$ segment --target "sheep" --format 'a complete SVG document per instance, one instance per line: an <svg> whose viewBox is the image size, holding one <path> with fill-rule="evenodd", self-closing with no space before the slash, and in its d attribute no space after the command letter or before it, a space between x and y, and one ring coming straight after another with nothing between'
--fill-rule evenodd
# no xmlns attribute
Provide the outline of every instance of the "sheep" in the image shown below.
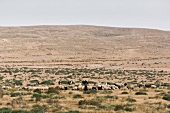
<svg viewBox="0 0 170 113"><path fill-rule="evenodd" d="M103 88L101 84L98 84L97 88L98 86L98 90L102 90Z"/></svg>
<svg viewBox="0 0 170 113"><path fill-rule="evenodd" d="M111 89L115 90L116 89L120 89L115 85L111 85L111 87L110 85Z"/></svg>
<svg viewBox="0 0 170 113"><path fill-rule="evenodd" d="M60 90L64 90L65 89L63 85L59 85L55 87L56 89Z"/></svg>
<svg viewBox="0 0 170 113"><path fill-rule="evenodd" d="M151 88L157 88L157 86L155 85L151 85Z"/></svg>
<svg viewBox="0 0 170 113"><path fill-rule="evenodd" d="M111 90L111 87L106 85L103 85L103 89L106 90Z"/></svg>
<svg viewBox="0 0 170 113"><path fill-rule="evenodd" d="M87 88L88 90L92 90L93 86L88 86Z"/></svg>
<svg viewBox="0 0 170 113"><path fill-rule="evenodd" d="M107 83L104 85L103 84L103 89L106 90L111 90L112 89L110 85Z"/></svg>
<svg viewBox="0 0 170 113"><path fill-rule="evenodd" d="M38 89L43 90L48 90L50 88L47 86L43 86L41 87L37 87Z"/></svg>
<svg viewBox="0 0 170 113"><path fill-rule="evenodd" d="M9 86L2 86L2 89L8 89L6 90L11 89L13 88Z"/></svg>
<svg viewBox="0 0 170 113"><path fill-rule="evenodd" d="M78 90L78 87L76 86L71 89L73 90Z"/></svg>
<svg viewBox="0 0 170 113"><path fill-rule="evenodd" d="M78 88L78 90L84 90L85 86L81 85L79 85Z"/></svg>

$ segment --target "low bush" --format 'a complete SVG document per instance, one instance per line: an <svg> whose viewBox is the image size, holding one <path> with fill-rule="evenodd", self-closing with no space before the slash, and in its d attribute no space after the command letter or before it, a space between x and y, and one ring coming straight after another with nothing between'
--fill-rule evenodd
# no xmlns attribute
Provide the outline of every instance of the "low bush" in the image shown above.
<svg viewBox="0 0 170 113"><path fill-rule="evenodd" d="M65 98L65 96L56 94L57 95L53 95L52 98L57 99L61 99Z"/></svg>
<svg viewBox="0 0 170 113"><path fill-rule="evenodd" d="M123 110L124 111L133 112L135 109L134 108L129 106L130 105L115 105L114 110L117 111Z"/></svg>
<svg viewBox="0 0 170 113"><path fill-rule="evenodd" d="M59 94L59 91L55 88L49 88L47 92L48 94L51 93Z"/></svg>
<svg viewBox="0 0 170 113"><path fill-rule="evenodd" d="M83 98L82 95L78 94L76 94L72 97L75 98Z"/></svg>
<svg viewBox="0 0 170 113"><path fill-rule="evenodd" d="M0 113L11 113L13 111L9 108L0 108Z"/></svg>
<svg viewBox="0 0 170 113"><path fill-rule="evenodd" d="M130 112L134 111L136 109L129 107L125 107L124 110Z"/></svg>
<svg viewBox="0 0 170 113"><path fill-rule="evenodd" d="M147 95L147 93L145 92L136 92L135 95Z"/></svg>
<svg viewBox="0 0 170 113"><path fill-rule="evenodd" d="M89 105L100 106L100 103L94 100L80 100L78 103L78 105Z"/></svg>
<svg viewBox="0 0 170 113"><path fill-rule="evenodd" d="M14 97L22 95L22 92L18 91L16 91L11 93L10 92L11 97Z"/></svg>
<svg viewBox="0 0 170 113"><path fill-rule="evenodd" d="M47 111L48 108L47 105L43 105L35 104L32 106L32 111L40 111L38 112L37 113L41 112L39 113L45 113L43 112Z"/></svg>
<svg viewBox="0 0 170 113"><path fill-rule="evenodd" d="M0 108L0 113L45 113L43 111L37 110L33 110L29 111L25 110L13 110L9 108Z"/></svg>
<svg viewBox="0 0 170 113"><path fill-rule="evenodd" d="M41 94L41 90L39 89L35 89L33 92Z"/></svg>
<svg viewBox="0 0 170 113"><path fill-rule="evenodd" d="M124 106L122 105L115 105L115 106L114 110L117 111L125 109L124 108Z"/></svg>
<svg viewBox="0 0 170 113"><path fill-rule="evenodd" d="M14 110L9 113L35 113L35 112L23 110Z"/></svg>
<svg viewBox="0 0 170 113"><path fill-rule="evenodd" d="M123 92L120 94L128 94L128 92Z"/></svg>
<svg viewBox="0 0 170 113"><path fill-rule="evenodd" d="M74 111L62 112L55 112L58 113L82 113L76 110Z"/></svg>
<svg viewBox="0 0 170 113"><path fill-rule="evenodd" d="M98 92L95 90L88 90L83 92L85 94L96 94Z"/></svg>
<svg viewBox="0 0 170 113"><path fill-rule="evenodd" d="M18 85L22 85L23 84L21 80L14 80L14 84Z"/></svg>
<svg viewBox="0 0 170 113"><path fill-rule="evenodd" d="M112 96L109 95L105 96L104 97L104 98L117 99L118 99L118 96L116 95Z"/></svg>
<svg viewBox="0 0 170 113"><path fill-rule="evenodd" d="M54 85L54 83L50 80L45 81L41 82L41 84L50 85Z"/></svg>
<svg viewBox="0 0 170 113"><path fill-rule="evenodd" d="M170 94L165 94L163 97L164 100L170 101Z"/></svg>
<svg viewBox="0 0 170 113"><path fill-rule="evenodd" d="M1 99L4 95L4 92L2 88L0 86L0 97Z"/></svg>
<svg viewBox="0 0 170 113"><path fill-rule="evenodd" d="M63 84L68 84L68 81L64 81L64 80L59 83Z"/></svg>
<svg viewBox="0 0 170 113"><path fill-rule="evenodd" d="M130 97L126 99L128 102L136 102L136 100L132 98L130 98Z"/></svg>

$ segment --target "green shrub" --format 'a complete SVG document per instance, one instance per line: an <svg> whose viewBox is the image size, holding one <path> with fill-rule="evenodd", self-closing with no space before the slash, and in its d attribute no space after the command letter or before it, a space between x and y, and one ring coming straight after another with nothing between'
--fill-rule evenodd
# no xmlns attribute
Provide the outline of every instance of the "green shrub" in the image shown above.
<svg viewBox="0 0 170 113"><path fill-rule="evenodd" d="M32 113L34 112L23 110L14 110L10 113Z"/></svg>
<svg viewBox="0 0 170 113"><path fill-rule="evenodd" d="M116 95L112 96L109 95L105 96L104 97L104 98L117 99L118 99L118 96Z"/></svg>
<svg viewBox="0 0 170 113"><path fill-rule="evenodd" d="M22 92L18 91L16 91L11 93L10 92L11 97L14 97L22 95Z"/></svg>
<svg viewBox="0 0 170 113"><path fill-rule="evenodd" d="M115 105L115 106L114 110L117 111L125 109L124 108L124 106L122 105Z"/></svg>
<svg viewBox="0 0 170 113"><path fill-rule="evenodd" d="M73 94L73 92L69 92L69 94Z"/></svg>
<svg viewBox="0 0 170 113"><path fill-rule="evenodd" d="M59 91L55 88L49 88L47 92L48 94L51 93L59 94Z"/></svg>
<svg viewBox="0 0 170 113"><path fill-rule="evenodd" d="M64 80L59 83L63 84L68 84L68 81L64 81Z"/></svg>
<svg viewBox="0 0 170 113"><path fill-rule="evenodd" d="M130 112L134 111L136 109L129 107L125 107L124 110Z"/></svg>
<svg viewBox="0 0 170 113"><path fill-rule="evenodd" d="M104 90L103 89L102 94L109 94L114 93L110 90Z"/></svg>
<svg viewBox="0 0 170 113"><path fill-rule="evenodd" d="M41 100L41 98L42 98L40 94L36 93L35 92L32 96L32 98L35 98L36 100L36 102Z"/></svg>
<svg viewBox="0 0 170 113"><path fill-rule="evenodd" d="M88 90L83 92L85 94L96 94L98 92L95 90Z"/></svg>
<svg viewBox="0 0 170 113"><path fill-rule="evenodd" d="M51 80L47 80L42 82L41 83L41 84L50 85L54 85L54 84Z"/></svg>
<svg viewBox="0 0 170 113"><path fill-rule="evenodd" d="M58 113L82 113L76 110L74 111L62 112L55 112Z"/></svg>
<svg viewBox="0 0 170 113"><path fill-rule="evenodd" d="M41 94L41 90L39 89L35 89L33 92Z"/></svg>
<svg viewBox="0 0 170 113"><path fill-rule="evenodd" d="M170 94L165 94L163 97L164 100L170 101Z"/></svg>
<svg viewBox="0 0 170 113"><path fill-rule="evenodd" d="M162 90L155 90L155 92L165 92Z"/></svg>
<svg viewBox="0 0 170 113"><path fill-rule="evenodd" d="M45 94L39 95L43 98L49 98L49 95Z"/></svg>
<svg viewBox="0 0 170 113"><path fill-rule="evenodd" d="M107 95L107 96L104 97L106 98L114 98L114 96Z"/></svg>
<svg viewBox="0 0 170 113"><path fill-rule="evenodd" d="M9 108L0 108L0 113L44 113L42 112L38 111L34 111L20 110L13 110Z"/></svg>
<svg viewBox="0 0 170 113"><path fill-rule="evenodd" d="M0 98L2 98L4 94L4 92L2 88L0 86Z"/></svg>
<svg viewBox="0 0 170 113"><path fill-rule="evenodd" d="M128 92L123 92L120 94L128 94Z"/></svg>
<svg viewBox="0 0 170 113"><path fill-rule="evenodd" d="M100 106L100 103L94 100L80 100L78 103L78 105L89 105Z"/></svg>
<svg viewBox="0 0 170 113"><path fill-rule="evenodd" d="M11 113L13 111L9 108L0 108L0 113Z"/></svg>
<svg viewBox="0 0 170 113"><path fill-rule="evenodd" d="M18 85L22 85L22 81L18 80L14 80L14 84Z"/></svg>
<svg viewBox="0 0 170 113"><path fill-rule="evenodd" d="M39 111L39 113L45 113L43 112L47 111L47 106L45 105L34 104L32 107L32 111Z"/></svg>
<svg viewBox="0 0 170 113"><path fill-rule="evenodd" d="M39 84L39 81L37 80L31 80L30 83L34 83Z"/></svg>
<svg viewBox="0 0 170 113"><path fill-rule="evenodd" d="M59 99L65 98L65 96L56 94L57 95L53 95L52 98Z"/></svg>
<svg viewBox="0 0 170 113"><path fill-rule="evenodd" d="M41 97L41 94L35 93L32 95L32 99L33 98Z"/></svg>
<svg viewBox="0 0 170 113"><path fill-rule="evenodd" d="M147 95L147 93L145 92L136 92L135 95Z"/></svg>
<svg viewBox="0 0 170 113"><path fill-rule="evenodd" d="M65 113L82 113L76 110L74 111L69 111Z"/></svg>
<svg viewBox="0 0 170 113"><path fill-rule="evenodd" d="M45 113L41 110L31 110L31 113Z"/></svg>
<svg viewBox="0 0 170 113"><path fill-rule="evenodd" d="M136 102L136 100L132 98L130 98L130 97L126 99L128 102Z"/></svg>
<svg viewBox="0 0 170 113"><path fill-rule="evenodd" d="M83 98L82 95L78 94L76 94L72 97L75 98Z"/></svg>

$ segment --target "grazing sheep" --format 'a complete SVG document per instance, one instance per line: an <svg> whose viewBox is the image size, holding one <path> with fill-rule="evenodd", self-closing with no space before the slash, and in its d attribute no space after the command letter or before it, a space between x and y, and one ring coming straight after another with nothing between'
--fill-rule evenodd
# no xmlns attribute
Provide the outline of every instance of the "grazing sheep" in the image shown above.
<svg viewBox="0 0 170 113"><path fill-rule="evenodd" d="M111 87L110 85L111 89L115 90L116 89L120 89L115 85L111 85Z"/></svg>
<svg viewBox="0 0 170 113"><path fill-rule="evenodd" d="M101 84L98 84L97 88L98 86L98 90L102 90L103 88Z"/></svg>
<svg viewBox="0 0 170 113"><path fill-rule="evenodd" d="M87 88L88 90L92 90L93 86L88 86Z"/></svg>
<svg viewBox="0 0 170 113"><path fill-rule="evenodd" d="M71 89L73 90L78 90L78 87L76 86Z"/></svg>
<svg viewBox="0 0 170 113"><path fill-rule="evenodd" d="M120 83L114 83L115 87L116 85L120 90L122 88L122 84Z"/></svg>
<svg viewBox="0 0 170 113"><path fill-rule="evenodd" d="M2 86L2 89L7 89L5 90L12 89L12 87L8 86Z"/></svg>
<svg viewBox="0 0 170 113"><path fill-rule="evenodd" d="M84 86L80 84L78 87L78 90L84 90L85 86Z"/></svg>
<svg viewBox="0 0 170 113"><path fill-rule="evenodd" d="M41 86L43 87L38 87L38 89L43 90L48 90L50 88L47 86Z"/></svg>
<svg viewBox="0 0 170 113"><path fill-rule="evenodd" d="M69 81L68 82L69 85L73 84L73 81L71 80Z"/></svg>
<svg viewBox="0 0 170 113"><path fill-rule="evenodd" d="M102 85L104 90L111 90L112 89L111 86L111 84L110 86L107 82L105 85Z"/></svg>
<svg viewBox="0 0 170 113"><path fill-rule="evenodd" d="M59 85L55 87L56 89L60 90L64 90L66 88L62 85Z"/></svg>
<svg viewBox="0 0 170 113"><path fill-rule="evenodd" d="M111 90L111 87L107 85L103 85L103 89L106 90Z"/></svg>
<svg viewBox="0 0 170 113"><path fill-rule="evenodd" d="M155 85L151 85L151 88L157 88L157 86Z"/></svg>

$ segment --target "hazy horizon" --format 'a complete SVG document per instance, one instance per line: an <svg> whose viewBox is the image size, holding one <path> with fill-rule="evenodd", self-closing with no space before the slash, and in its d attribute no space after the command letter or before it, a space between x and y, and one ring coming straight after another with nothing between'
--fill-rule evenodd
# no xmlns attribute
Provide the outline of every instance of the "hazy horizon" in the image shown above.
<svg viewBox="0 0 170 113"><path fill-rule="evenodd" d="M11 1L9 0L0 0L0 26L22 26L57 25L88 25L101 26L112 27L135 28L141 28L156 29L170 31L170 21L169 23L170 18L169 11L170 13L170 8L168 4L170 4L170 0L144 0L140 1L132 0L124 1L126 0L104 0L85 0L87 1L79 0L74 0L70 1L64 0L49 0L51 1L43 0L28 0L30 1L16 0Z"/></svg>

